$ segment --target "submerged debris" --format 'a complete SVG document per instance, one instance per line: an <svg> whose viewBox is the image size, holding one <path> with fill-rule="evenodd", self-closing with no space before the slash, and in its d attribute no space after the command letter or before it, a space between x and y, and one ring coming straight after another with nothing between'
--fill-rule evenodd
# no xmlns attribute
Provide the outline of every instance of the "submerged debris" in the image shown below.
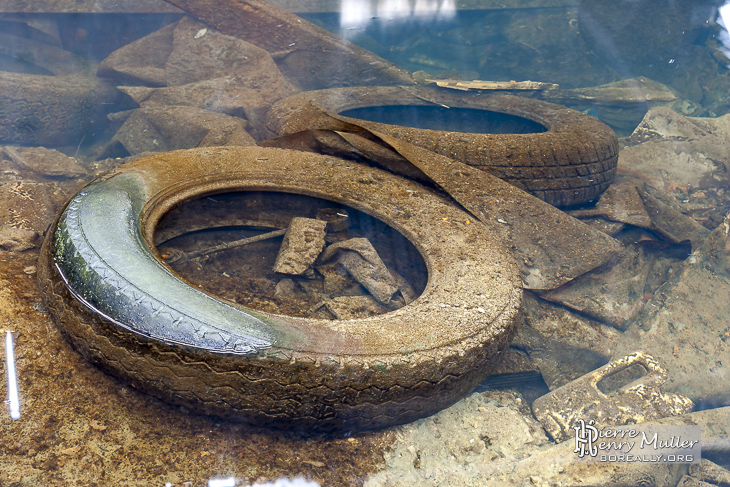
<svg viewBox="0 0 730 487"><path fill-rule="evenodd" d="M389 306L399 288L397 283L369 241L363 238L355 238L333 244L326 248L320 259L321 264L334 261L340 265L362 285L380 303Z"/></svg>
<svg viewBox="0 0 730 487"><path fill-rule="evenodd" d="M513 345L525 351L531 360L537 367L548 387L552 390L598 368L610 360L617 342L621 335L619 331L600 322L592 320L526 292L525 297L524 323L520 324Z"/></svg>
<svg viewBox="0 0 730 487"><path fill-rule="evenodd" d="M296 217L291 220L287 229L274 265L274 272L285 274L309 277L314 277L314 271L312 267L325 246L325 228L327 223L321 220Z"/></svg>
<svg viewBox="0 0 730 487"><path fill-rule="evenodd" d="M42 240L41 236L39 233L32 230L21 228L14 228L7 225L0 224L0 249L13 252L19 252L39 247Z"/></svg>
<svg viewBox="0 0 730 487"><path fill-rule="evenodd" d="M314 89L342 85L388 85L413 83L410 74L390 62L287 11L270 3L260 0L223 0L212 4L195 0L167 0L172 4L214 27L224 34L235 36L262 48L272 54L282 72L294 83L302 89Z"/></svg>
<svg viewBox="0 0 730 487"><path fill-rule="evenodd" d="M373 160L433 187L431 179L503 237L518 259L526 286L537 291L526 298L525 320L514 343L523 370L541 375L552 391L616 358L642 348L668 369L664 390L685 395L709 410L665 419L667 425L694 421L703 427L703 457L726 464L730 450L727 444L729 404L727 359L730 344L728 278L728 119L687 118L675 112L698 113L696 105L666 86L641 77L591 88L565 89L546 83L436 81L459 88L535 89L534 95L589 110L627 128L650 109L623 147L619 167L623 174L595 205L564 214L487 175L480 175L403 143L337 126L333 130L311 131L309 148ZM707 461L689 468L649 465L587 465L574 462L572 441L552 446L530 412L527 399L509 391L475 394L439 414L396 430L400 440L382 455L395 433L321 441L267 436L231 424L219 432L217 423L182 413L172 429L157 432L161 405L140 394L115 398L120 385L80 363L45 324L35 288L29 281L40 237L69 194L102 167L108 168L122 161L85 164L54 150L14 146L1 149L3 174L0 183L0 250L6 259L7 280L2 281L0 315L23 328L18 344L29 397L40 387L59 391L55 409L29 408L28 422L8 429L10 470L0 472L0 483L44 482L53 471L69 475L69 464L81 465L88 478L108 473L122 455L138 467L138 479L161 479L159 457L146 457L147 448L160 450L173 475L197 480L199 461L174 462L174 452L202 451L201 459L215 458L254 477L293 469L346 484L365 481L368 485L417 484L502 485L506 483L635 485L649 477L660 485L730 484L728 471ZM408 74L370 55L356 59L363 51L276 8L249 0L245 5L262 7L263 16L283 23L274 36L263 34L256 15L227 15L220 3L213 12L202 2L181 1L222 31L188 17L114 53L101 66L98 79L74 56L54 45L57 29L42 44L3 36L6 54L18 60L22 48L34 48L27 62L52 74L4 73L0 81L0 109L18 117L0 126L0 141L29 145L64 146L70 156L109 110L135 109L112 116L118 133L102 154L114 156L203 145L250 144L273 136L262 124L269 105L299 89L344 84L411 83ZM345 320L390 311L394 301L408 303L417 297L389 263L374 287L381 303L336 258L313 266L317 279L270 276L249 279L211 257L207 263L236 291L226 295L274 312L290 313L290 307L313 309L316 317ZM349 252L346 233L334 237L329 222L327 240L336 255ZM367 480L340 466L355 458L370 471L385 468ZM57 412L67 409L95 419L58 426ZM338 209L328 208L327 221L351 225L352 219L338 217ZM261 217L261 228L284 228L281 219ZM93 9L102 2L42 2ZM148 2L134 2L137 7L105 3L105 8L146 10ZM478 45L483 69L492 69L487 47ZM344 452L335 460L316 455L335 446ZM61 466L56 456L78 459ZM38 430L53 442L36 442ZM444 225L481 224L476 219ZM122 104L113 84L128 97ZM32 8L12 1L6 8ZM517 48L539 53L535 48L521 43ZM204 441L191 431L209 431ZM34 103L32 112L23 111L27 100ZM322 38L334 49L321 51ZM39 350L38 360L26 351ZM425 62L440 64L436 55Z"/></svg>
<svg viewBox="0 0 730 487"><path fill-rule="evenodd" d="M644 307L642 313L630 324L617 344L614 356L620 356L630 350L643 350L655 357L667 369L669 378L665 386L667 391L686 395L696 402L709 405L730 404L730 363L723 358L730 357L730 328L726 319L730 312L730 215L722 224L712 232L703 245L694 251L669 279L658 289Z"/></svg>
<svg viewBox="0 0 730 487"><path fill-rule="evenodd" d="M123 115L128 116L121 127L102 150L101 157L122 157L153 152L162 152L193 147L222 146L226 145L239 146L254 145L255 141L247 131L248 123L243 119L188 106L153 107L139 108Z"/></svg>
<svg viewBox="0 0 730 487"><path fill-rule="evenodd" d="M80 164L76 159L67 156L62 153L55 150L51 150L41 147L29 147L5 146L0 148L0 157L6 158L19 167L33 172L42 177L69 179L75 179L83 177L87 175L87 169Z"/></svg>
<svg viewBox="0 0 730 487"><path fill-rule="evenodd" d="M414 172L436 184L492 231L499 236L515 257L522 271L524 284L527 289L542 290L553 289L605 263L621 250L621 244L605 234L586 225L552 206L488 173L410 143L404 140L353 124L310 104L296 114L300 123L304 120L319 128L316 134L306 133L303 137L285 136L265 142L265 146L292 147L314 151L322 150L340 155L345 151L401 174L404 167L410 174ZM327 128L331 131L329 138L320 136Z"/></svg>
<svg viewBox="0 0 730 487"><path fill-rule="evenodd" d="M662 392L661 388L667 379L667 371L651 356L642 352L636 352L619 359L616 359L594 371L556 389L534 401L532 407L534 414L551 437L557 442L565 441L575 434L574 427L579 419L588 422L593 421L597 424L603 426L638 424L668 416L677 416L691 411L695 405L685 396ZM633 373L639 372L641 377L638 381Z"/></svg>

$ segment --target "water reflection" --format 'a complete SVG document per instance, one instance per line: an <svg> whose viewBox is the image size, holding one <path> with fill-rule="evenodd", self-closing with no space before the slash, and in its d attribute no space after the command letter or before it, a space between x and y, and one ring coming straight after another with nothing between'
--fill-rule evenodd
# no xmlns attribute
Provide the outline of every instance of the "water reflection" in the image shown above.
<svg viewBox="0 0 730 487"><path fill-rule="evenodd" d="M383 18L387 20L405 20L411 18L430 21L439 20L447 20L453 18L455 14L455 4L453 0L342 0L340 15L340 24L342 28L347 29L363 26L375 18Z"/></svg>

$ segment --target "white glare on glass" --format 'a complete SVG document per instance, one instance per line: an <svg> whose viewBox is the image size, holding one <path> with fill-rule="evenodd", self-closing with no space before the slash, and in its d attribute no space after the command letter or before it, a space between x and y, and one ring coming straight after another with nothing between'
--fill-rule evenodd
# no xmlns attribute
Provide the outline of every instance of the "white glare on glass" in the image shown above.
<svg viewBox="0 0 730 487"><path fill-rule="evenodd" d="M727 31L729 24L730 26L730 2L728 2L719 8L719 15L722 20L723 24L722 24L726 29Z"/></svg>
<svg viewBox="0 0 730 487"><path fill-rule="evenodd" d="M387 19L394 19L408 17L412 11L408 0L379 0L377 7L377 14L379 17L383 17Z"/></svg>
<svg viewBox="0 0 730 487"><path fill-rule="evenodd" d="M443 0L438 11L437 18L442 19L451 19L455 16L456 8L454 0Z"/></svg>
<svg viewBox="0 0 730 487"><path fill-rule="evenodd" d="M439 10L439 4L438 0L415 0L413 11L413 15L419 17L432 15Z"/></svg>
<svg viewBox="0 0 730 487"><path fill-rule="evenodd" d="M454 0L341 0L340 22L342 29L349 29L360 26L365 26L373 17L388 20L404 20L413 17L428 21L433 20L445 20L453 18L456 10Z"/></svg>
<svg viewBox="0 0 730 487"><path fill-rule="evenodd" d="M8 382L8 400L10 411L10 415L13 420L16 420L20 418L20 412L18 388L14 357L12 332L8 331L6 333L6 358Z"/></svg>
<svg viewBox="0 0 730 487"><path fill-rule="evenodd" d="M340 23L345 28L364 24L370 19L371 15L370 0L342 0L341 4Z"/></svg>
<svg viewBox="0 0 730 487"><path fill-rule="evenodd" d="M730 59L730 2L726 2L723 6L719 8L717 23L723 28L718 35L718 39L722 45L719 49L725 57Z"/></svg>

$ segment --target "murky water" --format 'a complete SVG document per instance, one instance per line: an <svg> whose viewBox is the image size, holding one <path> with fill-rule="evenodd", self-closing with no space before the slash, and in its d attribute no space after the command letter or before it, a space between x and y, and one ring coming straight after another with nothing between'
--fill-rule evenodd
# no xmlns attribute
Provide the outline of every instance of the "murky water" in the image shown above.
<svg viewBox="0 0 730 487"><path fill-rule="evenodd" d="M730 354L728 238L730 135L730 9L723 1L619 2L546 0L491 2L279 2L244 11L245 3L177 1L189 14L164 2L136 0L120 6L110 2L0 2L0 331L13 333L15 358L0 368L0 394L8 399L0 413L0 486L123 485L246 485L286 478L323 485L630 485L652 476L655 485L678 485L685 473L712 485L726 485L730 463ZM348 165L373 164L424 184L382 204L394 207L425 194L459 210L460 218L434 217L451 230L484 224L517 260L515 274L525 287L522 316L494 374L463 400L430 418L376 432L342 431L332 434L263 429L197 414L142 393L85 361L65 340L64 323L54 323L38 286L39 255L48 229L69 198L95 178L140 157L179 149L260 144L345 157ZM440 269L417 253L427 243L413 242L358 204L358 191L378 192L379 173L354 181L350 201L327 201L313 196L257 191L205 195L172 209L157 227L155 252L188 283L225 300L264 312L336 322L388 313L407 313L412 300L434 290L428 275L459 276L463 268ZM702 456L718 465L630 465L626 462L586 465L561 455L537 399L604 365L639 350L656 360L629 367L600 381L608 402L622 404L636 380L660 389L627 423L658 420L700 424L703 437ZM467 158L441 174L431 165L441 157L395 142L369 121L424 129L403 140L457 159L459 150L437 150L465 143L499 163L525 151L535 163L512 170L514 179L552 183L551 190L568 192L604 177L615 179L603 196L559 210L489 179L460 184L478 161ZM394 280L386 299L341 261L313 263L299 275L273 271L292 217L329 222L321 246L366 238ZM413 91L407 103L361 106L336 91L324 98L343 107L323 117L320 105L299 122L292 116L315 105L273 104L310 90L383 85L427 88L459 100L455 104ZM567 149L567 140L583 140L585 125L573 122L554 139L564 109L540 103L557 103L602 120L619 136L617 148L603 134ZM477 316L486 310L475 302L492 289L486 284L433 305ZM474 108L475 98L514 94L536 103L501 101L501 112ZM575 389L573 410L586 405L591 391ZM466 267L471 245L483 252L484 242L469 241L461 249ZM164 372L159 373L155 388L170 388ZM20 394L15 398L10 365L14 365ZM598 139L620 153L604 155ZM212 251L236 241L237 250ZM508 85L530 80L544 85Z"/></svg>
<svg viewBox="0 0 730 487"><path fill-rule="evenodd" d="M339 317L327 309L327 303L333 299L371 296L369 292L359 283L338 270L337 264L318 267L317 272L306 276L295 276L273 272L284 235L280 235L236 247L230 246L231 242L241 242L272 231L285 229L293 217L314 219L324 211L343 220L338 227L331 223L326 239L329 244L356 238L367 238L390 271L403 277L412 289L415 298L426 286L427 270L418 250L394 229L362 212L323 200L287 193L268 193L250 192L221 194L188 203L170 212L158 225L158 247L163 255L170 252L169 264L183 276L212 293L251 308L291 316L315 316L322 319L334 319ZM364 317L389 311L376 302L360 311ZM201 255L201 260L190 256L220 248L218 252ZM347 316L358 317L358 309L351 308ZM398 303L389 309L400 308L404 303Z"/></svg>

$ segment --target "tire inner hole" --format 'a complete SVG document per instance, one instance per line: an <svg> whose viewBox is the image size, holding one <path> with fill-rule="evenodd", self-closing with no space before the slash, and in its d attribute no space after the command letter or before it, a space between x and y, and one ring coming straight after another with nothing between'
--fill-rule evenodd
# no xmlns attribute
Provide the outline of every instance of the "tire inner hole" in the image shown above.
<svg viewBox="0 0 730 487"><path fill-rule="evenodd" d="M404 126L415 128L468 133L493 134L526 134L547 132L546 128L537 122L518 116L485 110L478 109L454 107L407 105L386 105L351 109L341 112L339 115L373 122Z"/></svg>
<svg viewBox="0 0 730 487"><path fill-rule="evenodd" d="M251 309L292 316L326 319L346 319L366 317L398 309L422 293L427 283L428 276L425 262L415 246L394 228L371 216L348 206L309 196L287 193L246 191L217 194L189 201L168 212L159 223L155 231L156 245L164 261L185 280L208 293ZM354 242L350 239L367 239L399 287L390 300L384 300L378 292L372 292L337 258L322 262L320 258L314 263L307 277L274 272L274 266L284 238L283 234L294 217L330 220L325 229L325 248L339 242ZM336 251L335 256L347 254L350 250L343 249ZM215 251L226 245L240 246ZM279 230L272 238L264 234ZM250 237L263 236L268 237L258 241Z"/></svg>

